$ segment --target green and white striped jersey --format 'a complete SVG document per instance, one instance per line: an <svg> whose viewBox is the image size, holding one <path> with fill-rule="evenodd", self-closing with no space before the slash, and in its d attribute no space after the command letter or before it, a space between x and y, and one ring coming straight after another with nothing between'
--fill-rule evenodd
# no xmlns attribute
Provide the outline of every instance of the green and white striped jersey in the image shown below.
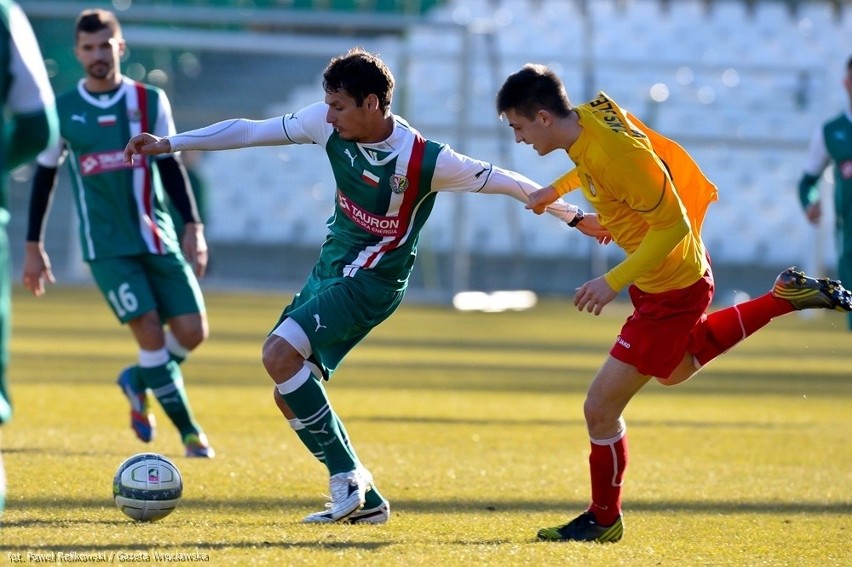
<svg viewBox="0 0 852 567"><path fill-rule="evenodd" d="M67 157L79 223L81 246L85 260L150 253L157 254L176 253L180 250L173 223L164 202L164 192L159 173L152 158L139 156L132 165L124 162L123 151L130 137L144 131L167 137L175 132L170 105L165 93L159 88L133 81L125 77L117 90L106 93L88 93L81 79L76 88L57 97L57 107L60 121L61 143L39 154L38 163L43 166L57 168Z"/></svg>

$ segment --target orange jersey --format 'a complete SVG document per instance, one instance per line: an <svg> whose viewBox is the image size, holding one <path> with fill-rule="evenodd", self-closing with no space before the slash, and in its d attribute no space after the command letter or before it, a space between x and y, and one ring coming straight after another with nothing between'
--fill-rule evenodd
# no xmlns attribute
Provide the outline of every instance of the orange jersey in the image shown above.
<svg viewBox="0 0 852 567"><path fill-rule="evenodd" d="M582 132L568 152L576 167L551 184L561 195L579 187L598 215L600 223L609 230L614 240L627 254L627 258L603 276L614 290L619 290L632 283L649 294L685 288L700 279L709 267L700 231L709 204L717 199L717 190L683 148L673 141L652 130L624 111L603 92L593 100L577 107Z"/></svg>

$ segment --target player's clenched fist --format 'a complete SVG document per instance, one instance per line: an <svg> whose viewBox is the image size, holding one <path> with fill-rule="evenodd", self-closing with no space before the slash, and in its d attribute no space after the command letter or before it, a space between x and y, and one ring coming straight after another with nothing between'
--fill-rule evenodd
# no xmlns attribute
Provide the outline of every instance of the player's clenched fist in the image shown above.
<svg viewBox="0 0 852 567"><path fill-rule="evenodd" d="M133 163L133 155L157 155L171 152L171 145L167 137L158 137L146 132L144 132L131 138L124 151L124 158L126 162Z"/></svg>
<svg viewBox="0 0 852 567"><path fill-rule="evenodd" d="M529 194L529 201L525 208L533 211L537 214L541 214L545 212L547 205L549 205L558 199L559 195L556 190L556 189L551 186L547 186Z"/></svg>

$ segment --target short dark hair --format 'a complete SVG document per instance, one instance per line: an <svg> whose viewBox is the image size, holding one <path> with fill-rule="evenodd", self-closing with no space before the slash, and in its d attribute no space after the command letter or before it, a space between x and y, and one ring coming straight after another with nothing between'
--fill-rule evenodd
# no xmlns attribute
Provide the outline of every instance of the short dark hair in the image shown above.
<svg viewBox="0 0 852 567"><path fill-rule="evenodd" d="M509 76L499 90L496 99L497 114L501 115L510 109L527 118L532 119L539 110L546 110L560 117L568 116L573 108L563 84L553 71L543 65L528 63L519 71Z"/></svg>
<svg viewBox="0 0 852 567"><path fill-rule="evenodd" d="M378 97L380 110L386 111L390 106L392 101L394 85L394 77L389 69L379 56L368 52L358 47L349 50L346 54L335 57L330 61L323 74L323 87L326 93L344 92L353 98L358 106L362 105L367 96L374 94Z"/></svg>
<svg viewBox="0 0 852 567"><path fill-rule="evenodd" d="M80 13L75 24L75 42L81 32L88 33L94 33L104 29L110 29L116 37L121 35L121 27L114 13L107 10L99 9L87 9Z"/></svg>

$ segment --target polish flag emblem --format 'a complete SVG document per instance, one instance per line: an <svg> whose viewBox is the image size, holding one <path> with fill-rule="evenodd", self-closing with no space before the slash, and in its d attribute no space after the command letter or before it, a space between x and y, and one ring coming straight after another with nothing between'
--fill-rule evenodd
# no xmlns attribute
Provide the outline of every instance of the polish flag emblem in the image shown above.
<svg viewBox="0 0 852 567"><path fill-rule="evenodd" d="M366 170L364 170L361 177L362 180L373 187L378 187L379 185L380 178L374 174Z"/></svg>

